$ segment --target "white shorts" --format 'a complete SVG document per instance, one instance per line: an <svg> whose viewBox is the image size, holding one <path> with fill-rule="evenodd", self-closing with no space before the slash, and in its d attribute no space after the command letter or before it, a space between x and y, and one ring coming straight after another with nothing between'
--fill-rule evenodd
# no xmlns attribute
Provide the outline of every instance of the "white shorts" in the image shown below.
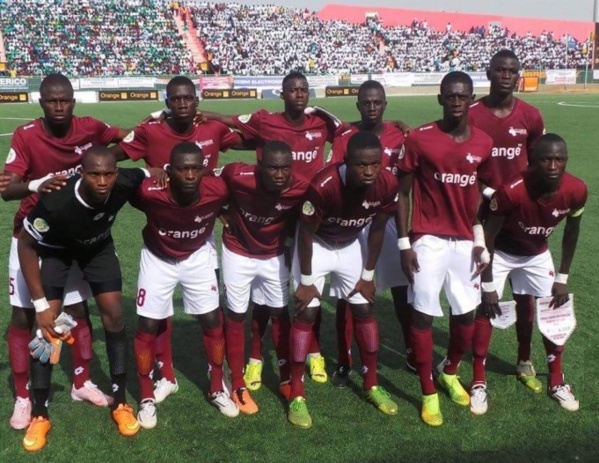
<svg viewBox="0 0 599 463"><path fill-rule="evenodd" d="M192 315L199 315L209 313L219 307L219 294L210 245L207 243L183 261L167 261L156 256L144 246L141 251L140 264L136 302L137 314L148 318L160 320L170 317L174 313L172 300L174 291L177 284L181 284L182 288L183 302L185 312Z"/></svg>
<svg viewBox="0 0 599 463"><path fill-rule="evenodd" d="M464 240L446 239L431 235L424 235L413 244L413 248L417 255L420 271L414 274L414 284L410 287L408 298L416 311L435 317L443 316L439 298L440 292L443 287L454 315L461 315L474 311L481 301L480 282L480 276L474 275L476 269L472 257L473 241Z"/></svg>
<svg viewBox="0 0 599 463"><path fill-rule="evenodd" d="M550 251L548 250L536 256L517 256L496 250L494 254L493 263L493 278L500 298L502 296L507 278L509 277L511 281L513 294L524 295L531 295L537 297L551 297L554 280L554 266Z"/></svg>
<svg viewBox="0 0 599 463"><path fill-rule="evenodd" d="M321 295L325 284L325 278L330 272L330 292L333 297L341 298L352 304L368 304L367 300L359 293L348 299L347 295L354 289L362 274L364 262L361 243L358 239L343 247L329 247L315 238L313 242L312 273L316 287ZM296 242L293 264L293 277L295 290L299 285L301 276L297 246ZM308 307L316 307L320 305L320 301L315 298L309 303Z"/></svg>
<svg viewBox="0 0 599 463"><path fill-rule="evenodd" d="M219 268L219 262L218 255L215 238L214 231L213 231L207 241L207 243L210 247L211 257L213 259L214 265L214 270L220 269Z"/></svg>
<svg viewBox="0 0 599 463"><path fill-rule="evenodd" d="M397 245L398 235L394 218L390 218L386 225L383 245L375 267L375 281L377 291L383 291L389 288L404 286L408 286L408 281L402 269L400 252Z"/></svg>
<svg viewBox="0 0 599 463"><path fill-rule="evenodd" d="M276 308L288 306L289 290L289 272L285 264L284 254L274 257L261 259L244 256L233 252L223 245L222 258L222 269L225 298L227 306L230 310L236 313L247 313L250 297L255 304Z"/></svg>
<svg viewBox="0 0 599 463"><path fill-rule="evenodd" d="M24 308L33 309L33 305L31 296L20 268L17 249L17 238L12 237L9 258L9 301L12 306ZM67 306L79 303L92 297L92 293L88 284L83 278L83 274L76 262L73 263L68 275L63 298L63 305Z"/></svg>

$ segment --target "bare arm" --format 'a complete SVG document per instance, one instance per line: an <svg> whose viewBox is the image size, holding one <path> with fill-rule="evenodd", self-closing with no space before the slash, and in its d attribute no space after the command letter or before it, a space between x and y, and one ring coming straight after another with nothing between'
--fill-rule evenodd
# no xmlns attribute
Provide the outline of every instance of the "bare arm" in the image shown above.
<svg viewBox="0 0 599 463"><path fill-rule="evenodd" d="M312 224L301 221L298 234L298 254L301 276L300 283L295 292L295 311L303 311L313 299L321 297L316 287L312 278L312 267L313 241L314 235L319 225L318 223Z"/></svg>
<svg viewBox="0 0 599 463"><path fill-rule="evenodd" d="M485 244L489 254L489 265L482 271L481 282L482 289L481 298L481 308L483 313L490 318L494 318L498 315L502 315L498 305L499 301L498 294L494 286L492 269L493 265L495 239L502 227L505 217L501 216L490 215L485 222L483 227L485 236Z"/></svg>
<svg viewBox="0 0 599 463"><path fill-rule="evenodd" d="M222 123L231 129L236 127L233 120L233 116L220 114L220 113L206 111L202 111L201 113L203 117L209 120L217 121Z"/></svg>
<svg viewBox="0 0 599 463"><path fill-rule="evenodd" d="M23 181L23 177L14 173L6 173L5 175L9 177L9 181L4 190L0 193L4 201L19 200L25 198L33 193L36 188L39 193L48 193L52 191L59 190L66 185L67 176L62 174L49 177L41 183L36 180ZM39 186L35 184L39 182Z"/></svg>
<svg viewBox="0 0 599 463"><path fill-rule="evenodd" d="M129 159L124 150L120 145L121 144L115 144L109 148L111 152L115 155L117 162L120 162Z"/></svg>
<svg viewBox="0 0 599 463"><path fill-rule="evenodd" d="M364 267L367 270L373 270L379 257L382 248L386 225L390 217L387 213L379 212L374 218L369 231L368 240L368 247L367 258Z"/></svg>
<svg viewBox="0 0 599 463"><path fill-rule="evenodd" d="M562 239L562 246L561 259L559 269L559 274L568 275L575 252L578 240L582 215L574 217L570 216L567 217ZM552 290L552 294L554 298L551 306L558 307L567 302L569 293L568 289L567 282L561 282L556 278Z"/></svg>
<svg viewBox="0 0 599 463"><path fill-rule="evenodd" d="M416 253L411 248L408 237L410 213L410 194L412 189L414 177L414 173L408 173L400 172L399 185L398 208L395 219L398 232L398 247L400 242L403 243L400 250L401 258L401 266L410 284L413 284L413 277L414 273L419 271L419 266Z"/></svg>

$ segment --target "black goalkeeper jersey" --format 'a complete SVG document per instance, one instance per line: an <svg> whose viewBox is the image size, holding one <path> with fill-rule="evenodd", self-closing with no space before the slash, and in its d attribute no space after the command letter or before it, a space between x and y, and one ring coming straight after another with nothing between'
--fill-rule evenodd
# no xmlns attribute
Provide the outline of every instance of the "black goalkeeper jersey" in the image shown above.
<svg viewBox="0 0 599 463"><path fill-rule="evenodd" d="M67 185L58 191L42 196L36 206L24 220L23 225L26 231L36 239L39 245L49 248L87 251L101 246L111 239L111 228L118 212L132 196L143 181L149 174L147 170L139 168L119 168L115 185L104 204L94 207L87 204L78 192L79 185L82 180L80 175L76 175L68 179Z"/></svg>

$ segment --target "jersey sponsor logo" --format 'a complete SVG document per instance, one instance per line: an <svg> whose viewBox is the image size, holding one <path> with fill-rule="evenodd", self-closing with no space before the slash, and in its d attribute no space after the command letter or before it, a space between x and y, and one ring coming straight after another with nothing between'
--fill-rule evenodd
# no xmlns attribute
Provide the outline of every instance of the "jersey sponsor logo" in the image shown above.
<svg viewBox="0 0 599 463"><path fill-rule="evenodd" d="M267 225L271 224L274 220L276 218L272 217L269 217L259 216L246 211L240 207L239 209L245 219L246 219L250 222L260 224Z"/></svg>
<svg viewBox="0 0 599 463"><path fill-rule="evenodd" d="M104 212L101 212L97 214L93 219L95 221L96 221L102 218L105 214Z"/></svg>
<svg viewBox="0 0 599 463"><path fill-rule="evenodd" d="M123 140L123 142L128 143L132 142L134 139L135 135L134 131L131 131Z"/></svg>
<svg viewBox="0 0 599 463"><path fill-rule="evenodd" d="M214 144L214 141L211 139L207 139L209 140L199 141L194 141L195 145L202 149L202 148L206 146L210 146Z"/></svg>
<svg viewBox="0 0 599 463"><path fill-rule="evenodd" d="M511 136L515 137L519 135L527 136L528 134L528 132L526 128L521 128L521 129L510 126L508 132Z"/></svg>
<svg viewBox="0 0 599 463"><path fill-rule="evenodd" d="M466 159L470 164L479 163L482 161L482 157L473 155L471 153L467 153L466 158Z"/></svg>
<svg viewBox="0 0 599 463"><path fill-rule="evenodd" d="M17 155L16 151L12 148L10 148L5 163L8 164L9 164L15 161L17 156Z"/></svg>
<svg viewBox="0 0 599 463"><path fill-rule="evenodd" d="M161 191L166 189L166 187L156 186L148 186L147 191Z"/></svg>
<svg viewBox="0 0 599 463"><path fill-rule="evenodd" d="M35 218L33 222L33 228L37 231L41 233L44 233L50 230L49 226L45 220L41 218Z"/></svg>
<svg viewBox="0 0 599 463"><path fill-rule="evenodd" d="M81 146L75 146L74 152L80 156L86 151L93 146L91 142Z"/></svg>
<svg viewBox="0 0 599 463"><path fill-rule="evenodd" d="M363 227L369 223L373 221L373 216L367 216L369 217L364 217L357 219L349 219L337 217L330 217L326 220L330 223L338 225L344 227Z"/></svg>
<svg viewBox="0 0 599 463"><path fill-rule="evenodd" d="M312 141L314 139L318 138L322 138L322 133L318 132L306 132L305 136L308 140Z"/></svg>
<svg viewBox="0 0 599 463"><path fill-rule="evenodd" d="M517 223L525 233L529 235L538 235L548 237L551 235L555 228L556 227L552 227L534 226L528 227L522 222Z"/></svg>
<svg viewBox="0 0 599 463"><path fill-rule="evenodd" d="M445 173L435 172L434 178L442 183L453 184L457 185L461 187L466 187L470 185L475 185L477 177L476 172L470 175L466 174L452 173Z"/></svg>
<svg viewBox="0 0 599 463"><path fill-rule="evenodd" d="M81 165L76 165L78 166L67 169L55 172L54 171L54 175L63 175L72 176L81 172Z"/></svg>
<svg viewBox="0 0 599 463"><path fill-rule="evenodd" d="M519 144L515 147L492 147L491 157L504 157L511 160L520 155L522 151L522 144Z"/></svg>
<svg viewBox="0 0 599 463"><path fill-rule="evenodd" d="M25 126L24 125L23 130L28 130L34 127L36 125L34 124L30 124Z"/></svg>
<svg viewBox="0 0 599 463"><path fill-rule="evenodd" d="M341 137L342 137L353 132L353 128L352 130L351 128L347 130L343 132L342 131Z"/></svg>
<svg viewBox="0 0 599 463"><path fill-rule="evenodd" d="M510 189L512 189L519 185L519 184L523 183L523 179L521 179L511 184L510 185Z"/></svg>
<svg viewBox="0 0 599 463"><path fill-rule="evenodd" d="M398 158L399 159L403 159L405 155L405 146L402 145L402 146L399 153Z"/></svg>
<svg viewBox="0 0 599 463"><path fill-rule="evenodd" d="M207 214L202 216L197 215L194 219L195 224L196 223L201 223L203 219L204 220L208 219L214 215L214 214L215 213L211 212Z"/></svg>
<svg viewBox="0 0 599 463"><path fill-rule="evenodd" d="M551 215L557 218L558 217L561 215L565 215L569 213L571 210L570 208L562 210L556 208L552 211Z"/></svg>
<svg viewBox="0 0 599 463"><path fill-rule="evenodd" d="M362 202L362 207L367 210L372 207L376 207L380 206L381 202L379 201L370 202L366 200L364 200L363 204Z"/></svg>
<svg viewBox="0 0 599 463"><path fill-rule="evenodd" d="M88 239L82 240L77 240L78 243L84 246L88 246L97 243L106 239L110 236L111 231L110 227L102 233L94 237Z"/></svg>
<svg viewBox="0 0 599 463"><path fill-rule="evenodd" d="M307 163L308 163L316 159L318 150L316 149L312 151L308 150L309 151L292 151L292 157L294 161L303 161Z"/></svg>
<svg viewBox="0 0 599 463"><path fill-rule="evenodd" d="M323 187L331 180L332 180L333 176L328 176L330 177L327 177L324 181L320 183L320 186Z"/></svg>
<svg viewBox="0 0 599 463"><path fill-rule="evenodd" d="M160 236L164 236L175 239L194 239L206 232L206 227L196 228L198 229L186 230L168 230L163 228L159 228L158 232Z"/></svg>
<svg viewBox="0 0 599 463"><path fill-rule="evenodd" d="M389 147L385 148L383 152L385 154L390 157L395 155L397 154L398 156L401 151L400 149L396 149L388 148Z"/></svg>
<svg viewBox="0 0 599 463"><path fill-rule="evenodd" d="M275 205L275 209L279 211L282 211L292 209L293 206L289 206L281 204L282 203L278 203Z"/></svg>
<svg viewBox="0 0 599 463"><path fill-rule="evenodd" d="M311 216L315 213L315 209L313 205L310 201L305 201L302 207L302 212L304 215Z"/></svg>
<svg viewBox="0 0 599 463"><path fill-rule="evenodd" d="M251 114L247 114L245 115L240 115L238 118L239 122L243 123L245 124L249 122L252 116Z"/></svg>

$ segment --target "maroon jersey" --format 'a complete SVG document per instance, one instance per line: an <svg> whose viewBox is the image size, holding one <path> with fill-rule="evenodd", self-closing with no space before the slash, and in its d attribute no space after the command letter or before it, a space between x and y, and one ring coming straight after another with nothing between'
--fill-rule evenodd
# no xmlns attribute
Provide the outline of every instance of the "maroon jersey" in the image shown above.
<svg viewBox="0 0 599 463"><path fill-rule="evenodd" d="M397 162L400 157L403 157L403 146L405 138L402 131L388 122L383 122L383 130L379 137L382 145L383 154L382 163L382 167L390 171L395 175L397 172ZM334 139L330 157L327 161L328 164L331 164L344 162L344 158L347 152L347 148L348 142L352 135L360 131L355 124Z"/></svg>
<svg viewBox="0 0 599 463"><path fill-rule="evenodd" d="M163 259L183 260L202 247L210 236L213 230L215 221L222 207L228 199L228 190L224 182L219 177L205 176L200 183L200 198L196 203L183 207L173 201L169 188L161 189L156 186L153 178L146 179L139 188L130 203L135 207L145 213L147 222L142 232L144 243L152 253Z"/></svg>
<svg viewBox="0 0 599 463"><path fill-rule="evenodd" d="M398 162L398 167L401 171L414 173L413 193L412 232L414 240L425 234L471 240L473 239L472 227L478 209L479 193L478 181L480 171L484 168L491 155L492 141L490 137L480 130L471 126L471 136L467 141L460 143L455 141L439 128L437 121L422 126L411 132L405 143L405 157Z"/></svg>
<svg viewBox="0 0 599 463"><path fill-rule="evenodd" d="M323 167L325 158L324 151L326 142L331 141L346 128L341 122L334 131L330 130L325 121L319 117L312 115L306 115L303 124L298 126L292 124L285 118L283 113L271 113L262 109L252 114L236 116L233 119L236 126L247 140L255 140L257 144L256 150L258 159L261 159L263 145L268 141L282 141L288 144L292 150L294 174L310 181L318 171Z"/></svg>
<svg viewBox="0 0 599 463"><path fill-rule="evenodd" d="M577 215L581 213L588 195L587 187L583 181L565 172L561 179L558 191L549 199L532 199L530 173L524 172L498 188L490 203L491 215L506 216L502 228L495 240L495 248L504 252L518 256L535 256L547 250L547 240L558 224L568 215Z"/></svg>
<svg viewBox="0 0 599 463"><path fill-rule="evenodd" d="M151 122L137 126L119 145L129 158L135 161L143 158L149 167L163 168L169 161L171 152L174 146L183 142L192 142L201 148L204 155L204 165L212 171L218 166L219 152L227 150L241 141L240 135L219 122L213 121L208 121L197 126L190 133L180 134L173 130L167 122Z"/></svg>
<svg viewBox="0 0 599 463"><path fill-rule="evenodd" d="M21 176L26 181L42 178L50 173L59 174L75 174L79 169L81 158L84 152L94 145L106 145L120 141L118 135L119 129L108 125L94 118L73 116L71 128L67 135L61 138L55 137L46 133L43 127L42 118L37 119L19 127L14 132L4 171ZM14 219L13 236L17 236L22 227L23 219L27 216L39 199L39 195L32 194L22 200Z"/></svg>
<svg viewBox="0 0 599 463"><path fill-rule="evenodd" d="M468 116L469 123L482 130L492 138L493 142L492 155L487 167L488 173L484 173L485 183L495 189L519 173L526 169L528 162L528 156L534 144L544 134L544 122L538 109L523 101L516 98L511 113L505 117L497 117L485 103L485 97L471 105Z"/></svg>
<svg viewBox="0 0 599 463"><path fill-rule="evenodd" d="M227 185L230 192L229 211L233 226L223 230L223 243L233 252L250 257L268 258L280 255L283 251L286 237L292 235L305 192L309 185L307 181L301 178L293 177L290 187L279 193L267 191L261 187L256 176L257 166L240 163L233 163L225 166L220 175Z"/></svg>
<svg viewBox="0 0 599 463"><path fill-rule="evenodd" d="M393 215L397 207L398 191L399 187L396 177L385 169L381 171L375 183L369 187L361 190L345 187L345 164L333 164L322 169L311 182L306 195L306 199L302 207L302 220L308 223L318 223L319 227L315 235L326 243L334 245L349 243L357 238L361 230L372 221L375 215L380 212Z"/></svg>

